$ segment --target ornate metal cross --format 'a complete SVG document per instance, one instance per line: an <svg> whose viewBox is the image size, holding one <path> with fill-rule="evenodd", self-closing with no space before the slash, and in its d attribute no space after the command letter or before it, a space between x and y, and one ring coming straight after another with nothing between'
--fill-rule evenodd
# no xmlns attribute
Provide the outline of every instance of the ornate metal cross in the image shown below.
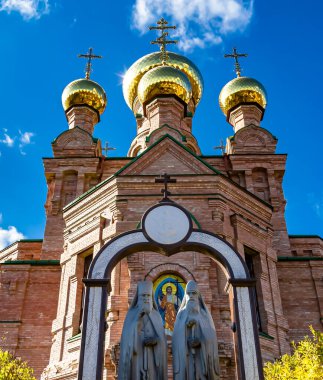
<svg viewBox="0 0 323 380"><path fill-rule="evenodd" d="M86 79L90 79L90 74L92 70L92 59L100 59L103 57L101 56L92 54L93 48L89 48L89 50L87 54L79 54L78 57L81 58L87 58L88 60L86 65L85 72L86 76L85 77Z"/></svg>
<svg viewBox="0 0 323 380"><path fill-rule="evenodd" d="M226 154L225 153L225 148L227 147L223 144L223 140L221 138L220 143L220 145L219 146L215 146L213 149L217 150L221 150L222 151L222 155Z"/></svg>
<svg viewBox="0 0 323 380"><path fill-rule="evenodd" d="M224 57L227 58L234 58L235 62L235 69L237 77L240 77L241 75L241 69L240 64L238 60L239 57L246 57L249 55L247 54L242 54L238 53L236 48L233 48L233 53L231 54L225 54Z"/></svg>
<svg viewBox="0 0 323 380"><path fill-rule="evenodd" d="M151 40L151 44L156 44L160 45L161 56L161 60L163 64L167 64L166 63L169 58L166 49L166 45L171 44L177 44L178 40L167 40L166 37L170 34L164 30L172 29L176 29L176 26L168 26L168 22L163 18L162 18L158 21L157 22L157 26L151 26L150 25L149 30L161 30L161 34L156 40L152 41Z"/></svg>
<svg viewBox="0 0 323 380"><path fill-rule="evenodd" d="M105 146L106 147L102 148L102 151L105 151L106 155L107 156L108 156L108 152L112 150L116 150L116 148L112 147L110 147L108 142L107 143L106 141Z"/></svg>
<svg viewBox="0 0 323 380"><path fill-rule="evenodd" d="M178 181L175 179L171 179L169 174L168 176L167 173L164 173L164 174L157 178L155 178L155 183L163 183L164 185L164 189L160 190L163 195L163 201L165 201L169 200L168 197L168 196L172 194L168 191L168 183L175 183Z"/></svg>

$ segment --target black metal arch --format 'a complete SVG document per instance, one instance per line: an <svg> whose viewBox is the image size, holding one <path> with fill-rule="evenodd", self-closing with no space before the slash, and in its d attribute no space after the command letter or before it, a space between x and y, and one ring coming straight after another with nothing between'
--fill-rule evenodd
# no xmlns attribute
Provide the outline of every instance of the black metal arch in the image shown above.
<svg viewBox="0 0 323 380"><path fill-rule="evenodd" d="M142 251L150 251L159 253L165 256L171 256L179 252L192 251L200 252L200 253L205 254L221 264L230 279L235 279L235 276L229 263L222 253L215 249L213 249L208 245L201 243L194 243L187 241L180 244L175 244L169 247L162 246L148 240L139 244L130 245L118 251L118 255L112 258L106 268L104 274L104 279L110 279L111 273L113 269L119 261L131 254ZM88 274L88 279L91 279L93 274L93 269L102 252L104 252L107 248L110 245L115 241L119 240L125 236L130 235L134 233L143 232L142 228L137 230L130 230L115 237L102 246L91 263ZM244 261L232 245L222 238L208 231L200 229L193 229L192 232L197 232L209 235L223 242L234 251L245 271L246 278L250 278L248 269Z"/></svg>
<svg viewBox="0 0 323 380"><path fill-rule="evenodd" d="M104 360L105 313L107 305L107 298L111 290L110 277L113 269L119 261L133 253L143 251L153 251L170 257L178 252L189 251L199 252L208 256L222 266L233 289L234 315L237 328L237 337L236 341L238 354L237 360L239 379L244 380L263 380L262 364L255 312L254 295L250 288L255 285L255 281L251 279L247 268L239 253L225 240L207 231L193 229L190 235L185 242L166 247L147 240L142 230L129 231L119 235L105 244L96 255L90 267L88 278L83 280L86 286L86 292L84 309L78 380L102 379ZM248 355L248 347L241 331L246 331L245 322L252 337L252 344L255 348L253 355L257 360L252 369L249 363L251 354ZM211 246L207 241L203 242L193 236L206 238L221 245L222 249L217 249ZM244 322L241 313L248 305L250 314L248 321ZM240 275L236 275L234 265L238 266ZM107 252L114 245L115 253ZM225 247L230 254L231 258L224 251ZM124 245L120 244L123 240L128 242ZM130 243L133 237L135 242ZM106 258L102 259L105 254ZM233 264L233 256L235 261Z"/></svg>

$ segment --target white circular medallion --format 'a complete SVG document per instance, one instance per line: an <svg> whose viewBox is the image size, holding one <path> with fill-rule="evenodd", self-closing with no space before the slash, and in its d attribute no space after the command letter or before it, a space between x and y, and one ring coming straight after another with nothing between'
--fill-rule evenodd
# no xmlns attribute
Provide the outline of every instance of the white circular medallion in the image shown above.
<svg viewBox="0 0 323 380"><path fill-rule="evenodd" d="M152 209L146 214L144 222L144 229L150 238L157 243L166 245L175 244L183 240L189 233L191 224L189 219L185 212L176 206L168 205L161 205Z"/></svg>

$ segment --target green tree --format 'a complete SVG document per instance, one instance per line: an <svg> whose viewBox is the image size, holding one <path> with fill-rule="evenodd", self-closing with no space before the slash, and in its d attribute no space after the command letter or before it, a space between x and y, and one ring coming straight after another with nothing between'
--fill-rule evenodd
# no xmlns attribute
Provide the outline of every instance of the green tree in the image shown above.
<svg viewBox="0 0 323 380"><path fill-rule="evenodd" d="M37 380L33 375L33 370L28 367L27 363L18 358L15 358L9 351L5 351L0 348L0 380Z"/></svg>
<svg viewBox="0 0 323 380"><path fill-rule="evenodd" d="M316 331L310 326L312 337L307 336L297 344L292 343L293 351L292 355L285 354L279 359L272 363L271 362L267 362L264 367L265 379L268 380L323 380L323 333Z"/></svg>

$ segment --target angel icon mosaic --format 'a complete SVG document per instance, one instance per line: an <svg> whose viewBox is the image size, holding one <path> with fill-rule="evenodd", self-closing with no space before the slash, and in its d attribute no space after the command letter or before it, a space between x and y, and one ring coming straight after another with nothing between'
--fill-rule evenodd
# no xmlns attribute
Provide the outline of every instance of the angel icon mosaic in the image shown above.
<svg viewBox="0 0 323 380"><path fill-rule="evenodd" d="M166 335L171 336L173 335L174 328L176 317L185 293L186 283L182 278L176 275L171 274L167 274L158 278L154 283L154 293L157 306L163 321L163 323Z"/></svg>

